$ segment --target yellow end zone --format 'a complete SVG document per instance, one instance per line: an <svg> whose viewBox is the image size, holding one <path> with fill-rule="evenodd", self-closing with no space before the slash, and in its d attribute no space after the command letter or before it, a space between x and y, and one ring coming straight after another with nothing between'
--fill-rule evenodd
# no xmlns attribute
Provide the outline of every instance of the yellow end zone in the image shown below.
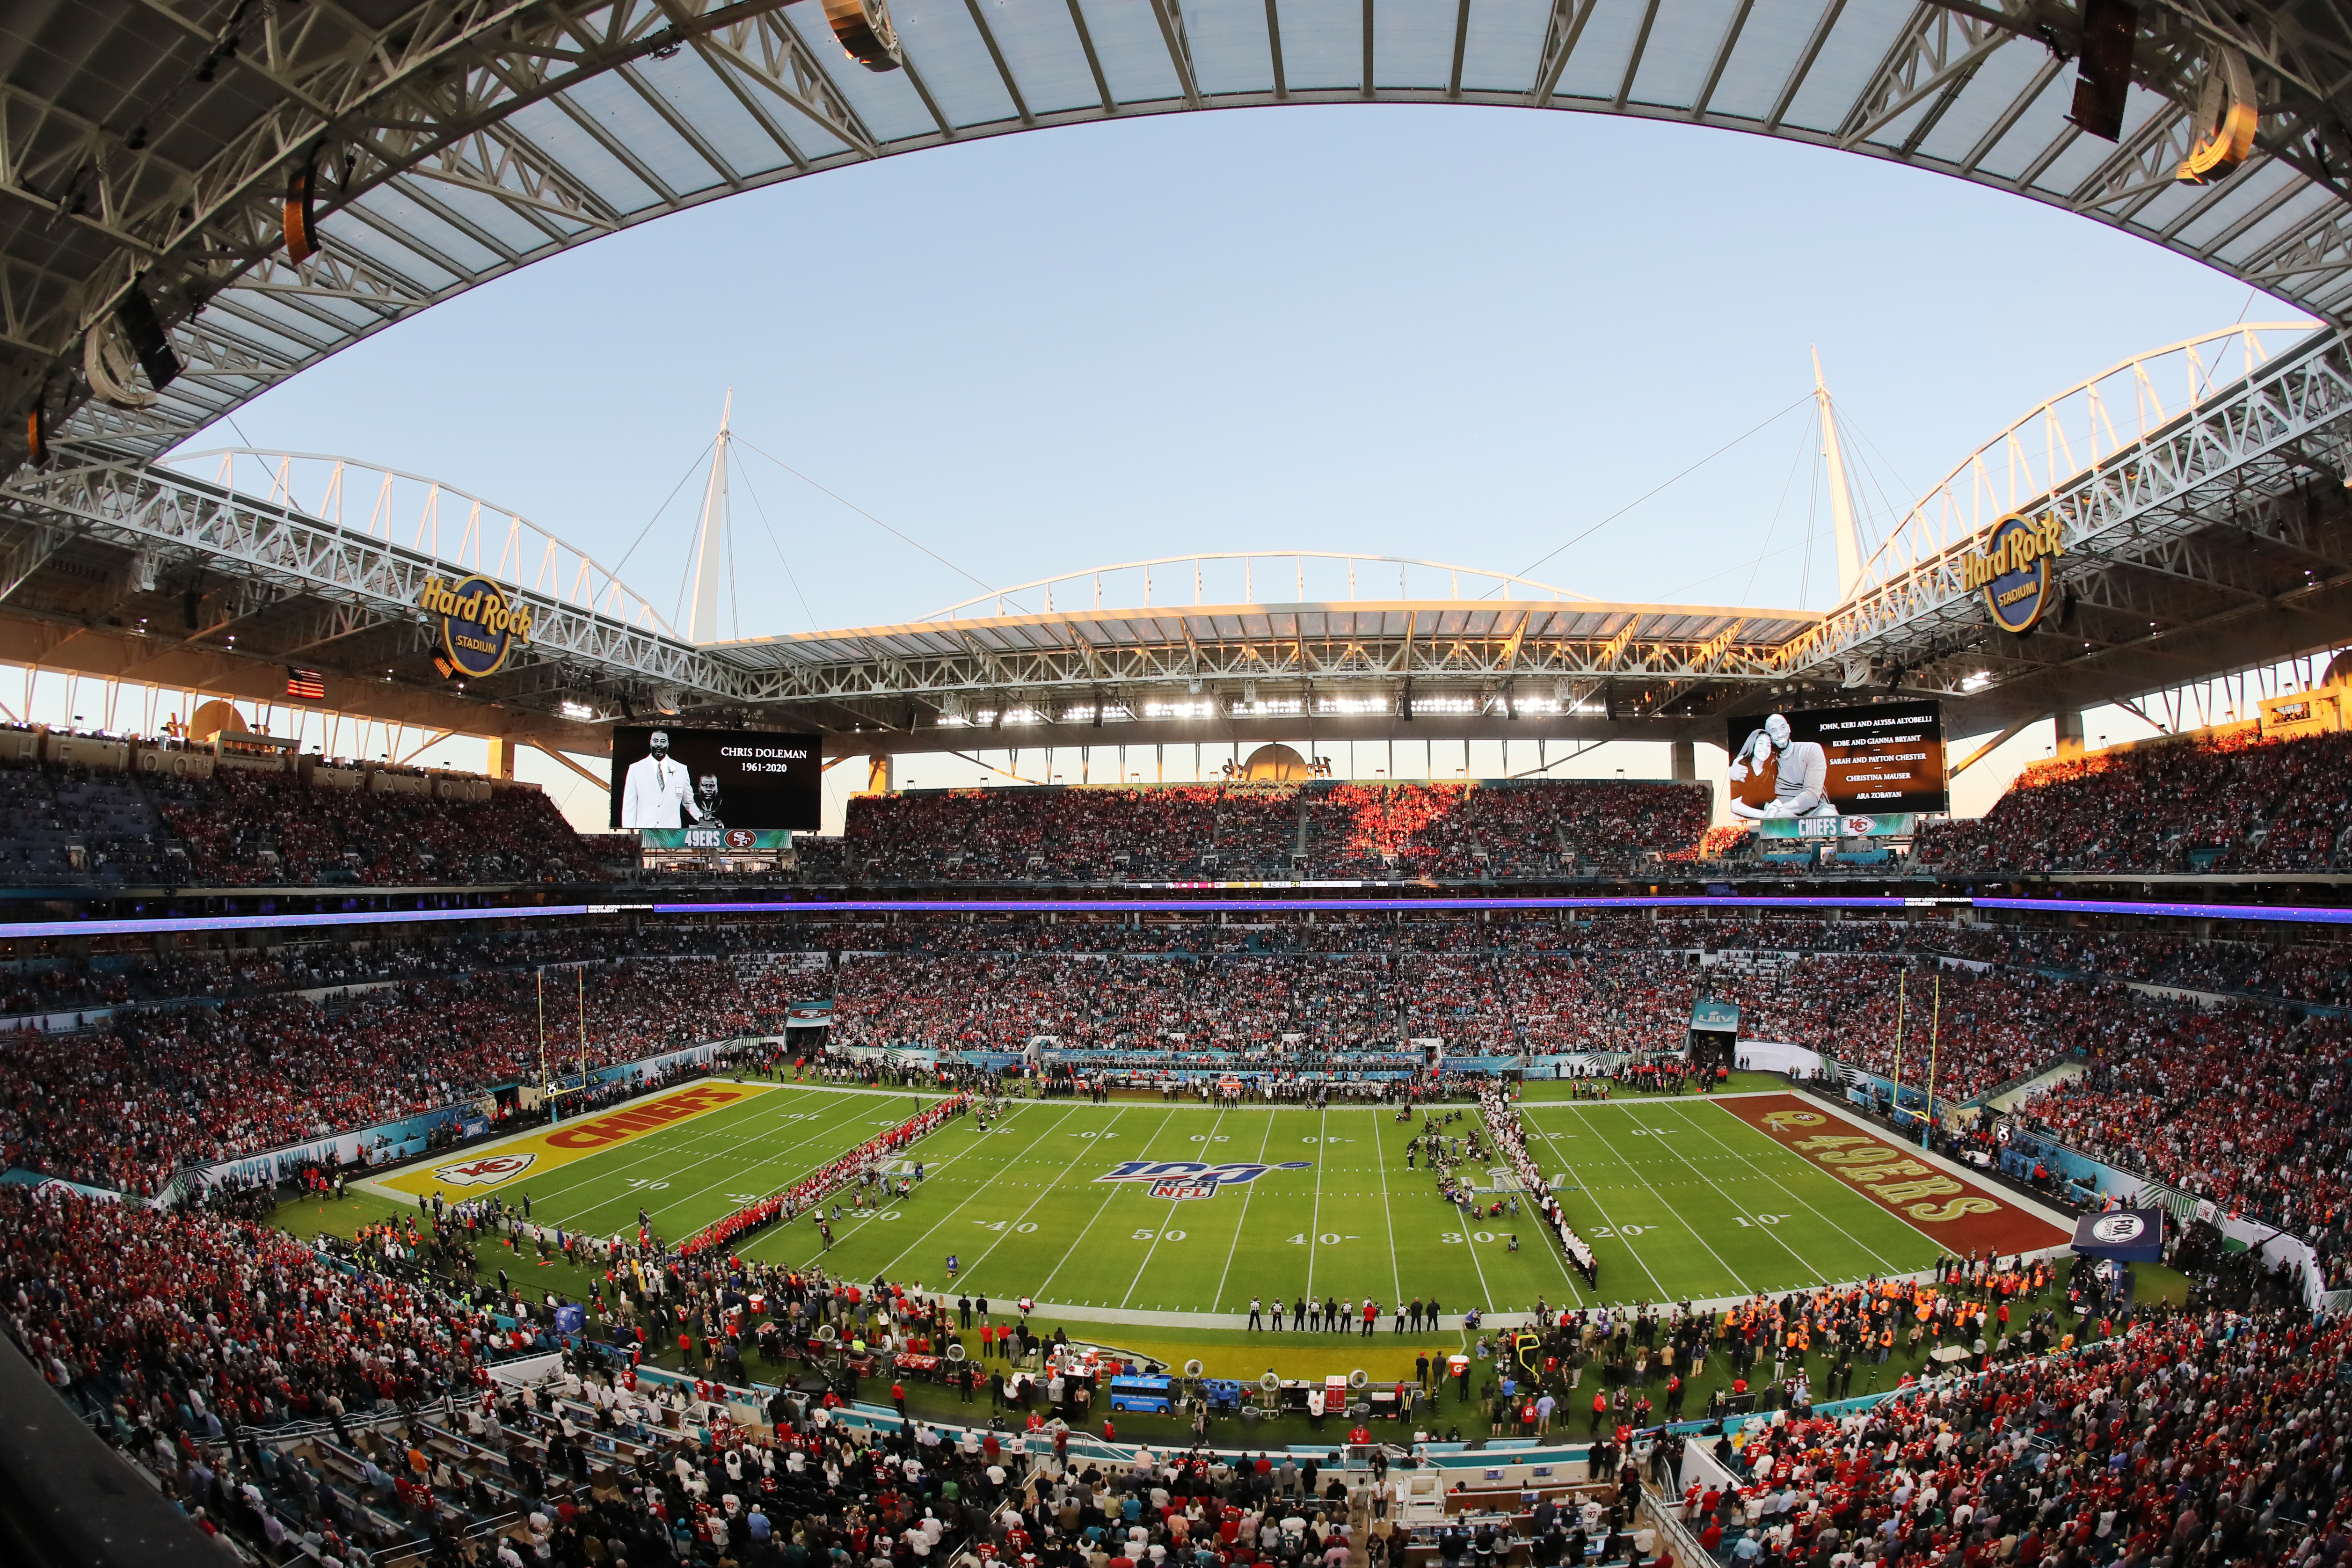
<svg viewBox="0 0 2352 1568"><path fill-rule="evenodd" d="M466 1152L442 1163L421 1163L401 1173L360 1184L381 1192L415 1197L438 1192L452 1202L496 1190L519 1178L541 1173L773 1090L772 1084L707 1081L676 1091Z"/></svg>

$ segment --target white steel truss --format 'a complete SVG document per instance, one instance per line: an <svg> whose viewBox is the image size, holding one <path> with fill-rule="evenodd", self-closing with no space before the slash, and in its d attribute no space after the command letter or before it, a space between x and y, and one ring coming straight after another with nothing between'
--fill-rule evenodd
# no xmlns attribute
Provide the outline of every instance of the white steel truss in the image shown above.
<svg viewBox="0 0 2352 1568"><path fill-rule="evenodd" d="M11 26L33 40L0 87L0 455L21 449L23 415L38 398L64 435L152 456L289 374L423 307L572 246L684 207L824 169L971 138L1130 115L1254 105L1372 101L1518 105L1695 122L1787 138L1914 164L2074 210L2204 261L2335 321L2352 319L2352 28L2336 0L2145 0L2122 141L2088 138L2066 119L2081 14L2063 0L1926 0L1906 6L1852 0L1693 0L1670 16L1648 0L1286 0L1278 6L1119 6L1102 0L898 0L899 68L876 73L849 60L807 0L420 0L371 26L348 8L228 0L24 0ZM136 289L154 304L185 371L152 406L126 410L87 401L77 346ZM2211 185L2175 180L2200 91L2227 49L2243 60L2262 113L2252 158ZM290 262L281 230L291 176L313 167L323 249Z"/></svg>

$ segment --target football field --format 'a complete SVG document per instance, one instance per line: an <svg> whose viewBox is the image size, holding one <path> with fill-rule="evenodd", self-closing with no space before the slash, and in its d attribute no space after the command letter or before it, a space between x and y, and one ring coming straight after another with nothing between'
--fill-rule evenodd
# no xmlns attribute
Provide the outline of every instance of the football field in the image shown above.
<svg viewBox="0 0 2352 1568"><path fill-rule="evenodd" d="M1211 1107L1156 1100L1018 1101L983 1131L973 1118L956 1119L907 1152L926 1172L911 1198L862 1213L844 1201L829 1250L808 1218L757 1232L739 1248L747 1258L922 1285L959 1290L1107 1313L1245 1314L1252 1301L1437 1300L1450 1318L1473 1305L1496 1313L1622 1301L1720 1299L1926 1268L1941 1251L2056 1246L2063 1235L2009 1199L1794 1095L1771 1094L1528 1104L1528 1148L1600 1262L1598 1289L1586 1287L1530 1214L1473 1216L1440 1199L1433 1174L1404 1161L1421 1118L1400 1124L1392 1108ZM913 1111L916 1096L710 1080L670 1125L602 1137L596 1119L495 1145L451 1166L418 1166L375 1184L391 1194L530 1195L534 1220L601 1235L635 1230L640 1207L674 1241L754 1198L776 1191ZM1459 1173L1508 1205L1512 1182L1497 1160ZM1447 1133L1468 1131L1478 1113L1465 1110Z"/></svg>

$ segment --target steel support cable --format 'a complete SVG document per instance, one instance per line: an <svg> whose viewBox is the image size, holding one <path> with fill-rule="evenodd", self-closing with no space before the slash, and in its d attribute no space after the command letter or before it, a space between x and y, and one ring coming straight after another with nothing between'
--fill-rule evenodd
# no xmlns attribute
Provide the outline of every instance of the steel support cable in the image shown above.
<svg viewBox="0 0 2352 1568"><path fill-rule="evenodd" d="M1608 525L1773 424L1801 405L1811 400L1813 395L1808 392L1768 418L1605 517L1521 570L1516 575L1522 578L1558 555L1573 547ZM1499 590L1499 584L1480 597L1490 597Z"/></svg>

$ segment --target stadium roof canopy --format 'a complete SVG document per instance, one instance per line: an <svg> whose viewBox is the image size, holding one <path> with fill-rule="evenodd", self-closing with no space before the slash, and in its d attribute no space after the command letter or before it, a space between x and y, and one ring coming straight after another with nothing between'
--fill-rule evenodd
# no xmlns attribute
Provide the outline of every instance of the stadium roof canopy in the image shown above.
<svg viewBox="0 0 2352 1568"><path fill-rule="evenodd" d="M100 437L119 453L153 455L298 370L435 301L575 245L696 204L810 173L987 135L1149 113L1302 102L1470 103L1621 114L1746 131L1914 164L2065 207L2202 260L2334 321L2352 313L2352 213L2339 173L2352 166L2352 31L2321 0L2141 0L2114 141L2072 123L2084 16L2055 0L14 0L0 44L0 439L23 451L26 414L42 408L60 438ZM2192 184L2176 173L2215 133L2243 161ZM163 365L163 337L180 372L147 406L109 406L148 396L133 363Z"/></svg>

